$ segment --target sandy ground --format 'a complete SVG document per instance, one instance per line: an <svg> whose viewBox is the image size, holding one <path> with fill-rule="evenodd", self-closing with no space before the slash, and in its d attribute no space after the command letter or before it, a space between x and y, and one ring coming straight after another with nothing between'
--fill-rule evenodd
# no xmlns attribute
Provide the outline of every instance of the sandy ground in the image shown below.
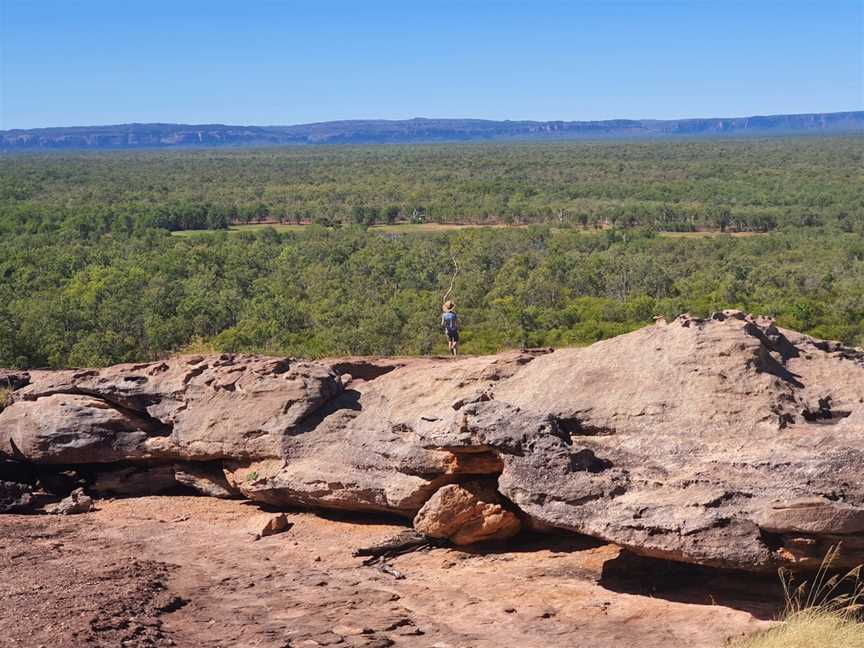
<svg viewBox="0 0 864 648"><path fill-rule="evenodd" d="M100 501L96 512L72 517L0 515L0 647L57 648L85 646L287 648L323 646L407 646L423 648L523 648L557 646L593 648L711 648L724 646L728 639L766 627L780 604L774 580L683 568L625 555L613 546L573 537L527 536L502 547L462 550L445 548L409 553L387 563L405 577L399 579L351 556L353 549L388 538L404 528L393 521L290 513L291 527L287 532L257 540L246 531L250 520L262 510L249 502L177 496Z"/></svg>

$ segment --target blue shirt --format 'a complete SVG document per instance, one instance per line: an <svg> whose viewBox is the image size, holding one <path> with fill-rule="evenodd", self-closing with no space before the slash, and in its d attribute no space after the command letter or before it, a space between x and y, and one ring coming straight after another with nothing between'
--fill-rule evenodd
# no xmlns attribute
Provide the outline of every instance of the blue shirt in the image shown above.
<svg viewBox="0 0 864 648"><path fill-rule="evenodd" d="M442 323L447 331L452 331L457 329L457 314L451 311L449 312L445 312L442 316Z"/></svg>

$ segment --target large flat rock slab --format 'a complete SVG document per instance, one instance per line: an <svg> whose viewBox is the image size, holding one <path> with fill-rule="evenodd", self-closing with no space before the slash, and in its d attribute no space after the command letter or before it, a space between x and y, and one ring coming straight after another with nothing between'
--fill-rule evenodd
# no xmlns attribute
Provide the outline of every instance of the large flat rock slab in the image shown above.
<svg viewBox="0 0 864 648"><path fill-rule="evenodd" d="M228 459L262 459L282 456L285 437L296 431L301 422L343 391L337 376L328 366L282 358L235 355L215 356L181 356L153 363L120 365L96 370L30 372L28 384L13 392L14 402L0 414L0 452L46 463L76 463L165 458L195 460ZM111 441L112 430L117 438Z"/></svg>

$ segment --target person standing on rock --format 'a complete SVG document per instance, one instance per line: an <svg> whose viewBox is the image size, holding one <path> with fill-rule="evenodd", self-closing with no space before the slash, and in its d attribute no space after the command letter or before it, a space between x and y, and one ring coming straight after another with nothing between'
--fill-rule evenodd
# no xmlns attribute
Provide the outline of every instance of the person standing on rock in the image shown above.
<svg viewBox="0 0 864 648"><path fill-rule="evenodd" d="M458 317L455 311L455 304L451 301L447 301L442 306L443 312L441 322L448 340L448 346L449 350L452 355L457 355L459 342Z"/></svg>

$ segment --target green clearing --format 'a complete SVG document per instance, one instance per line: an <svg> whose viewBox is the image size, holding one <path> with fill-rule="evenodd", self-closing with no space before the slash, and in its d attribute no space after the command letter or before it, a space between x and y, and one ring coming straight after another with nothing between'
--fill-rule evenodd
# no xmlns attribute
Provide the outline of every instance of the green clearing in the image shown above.
<svg viewBox="0 0 864 648"><path fill-rule="evenodd" d="M368 228L370 232L407 234L432 234L452 232L468 229L523 229L529 225L434 223L397 223L389 225L375 225ZM173 236L186 237L220 233L226 231L232 234L243 232L254 232L271 228L277 232L299 232L310 226L306 224L271 223L233 224L225 230L213 230L209 229L193 230L177 230L172 232ZM763 233L758 232L731 232L725 233L718 231L694 231L692 232L657 232L659 236L674 238L700 238L726 235L734 238L756 236ZM597 228L561 228L549 227L552 233L564 231L578 231L584 233L597 233Z"/></svg>

